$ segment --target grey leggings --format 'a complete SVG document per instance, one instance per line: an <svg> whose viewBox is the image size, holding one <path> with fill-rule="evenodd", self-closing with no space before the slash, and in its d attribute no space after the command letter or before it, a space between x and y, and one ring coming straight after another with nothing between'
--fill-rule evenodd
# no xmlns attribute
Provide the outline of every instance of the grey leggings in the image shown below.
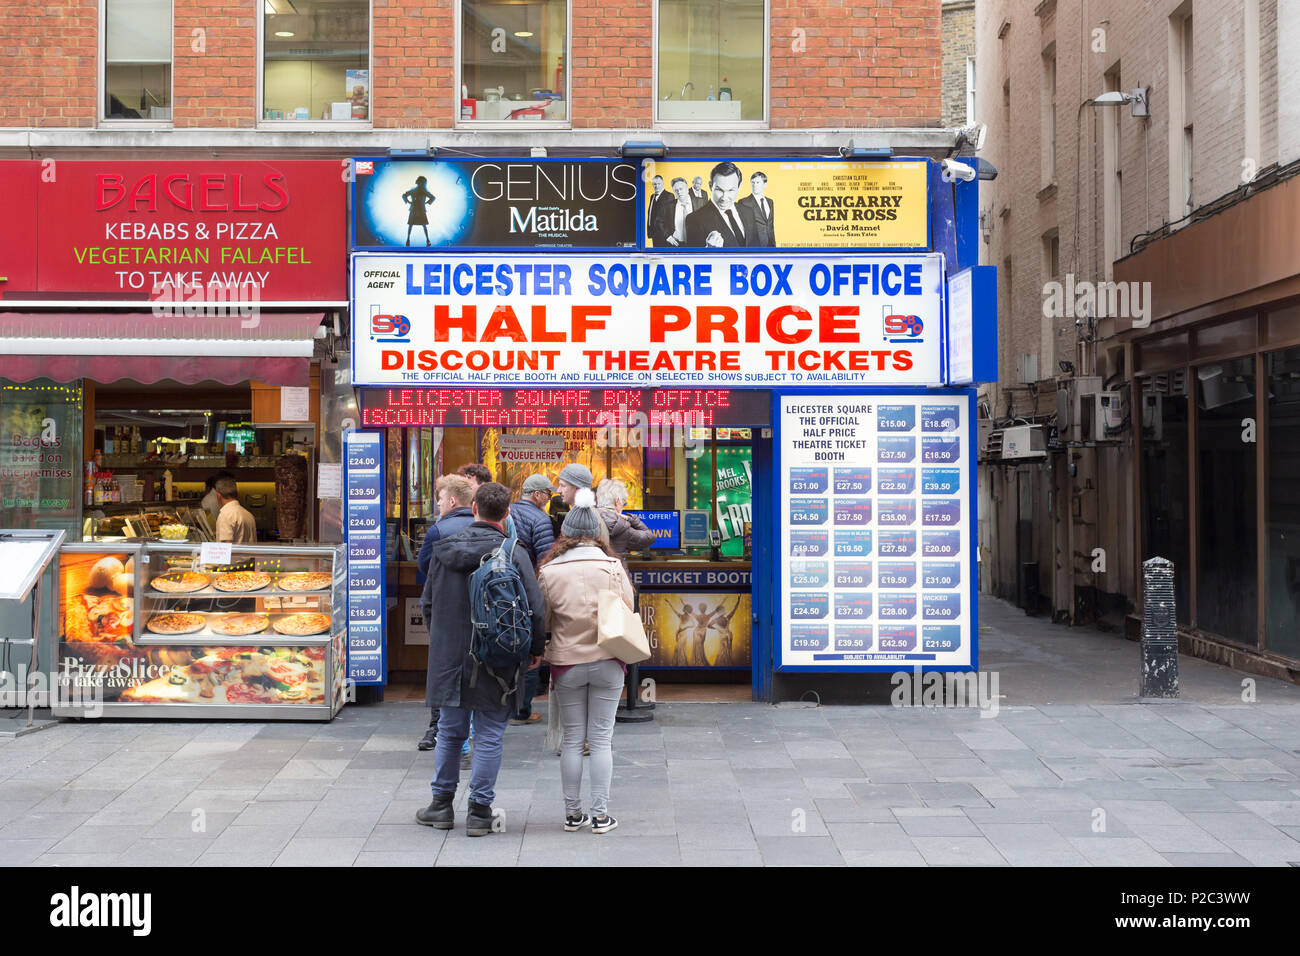
<svg viewBox="0 0 1300 956"><path fill-rule="evenodd" d="M613 765L611 744L616 712L624 684L623 668L617 659L576 665L565 671L555 684L562 728L561 771L566 814L582 813L581 792L584 738L589 744L591 772L591 814L596 817L606 813L612 777Z"/></svg>

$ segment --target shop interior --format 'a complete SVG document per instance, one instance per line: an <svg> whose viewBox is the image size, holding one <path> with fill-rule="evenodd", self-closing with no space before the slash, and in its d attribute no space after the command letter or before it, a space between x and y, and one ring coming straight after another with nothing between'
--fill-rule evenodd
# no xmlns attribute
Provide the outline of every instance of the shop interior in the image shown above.
<svg viewBox="0 0 1300 956"><path fill-rule="evenodd" d="M83 540L96 541L149 539L198 542L215 540L216 503L204 504L208 480L227 473L235 479L241 504L255 517L259 543L303 543L318 540L314 504L316 412L303 422L281 421L280 389L253 382L230 386L212 382L184 386L166 381L151 385L126 382L86 386Z"/></svg>
<svg viewBox="0 0 1300 956"><path fill-rule="evenodd" d="M541 472L554 484L563 465L575 461L591 469L597 490L604 479L623 482L629 495L625 513L634 513L658 534L655 546L629 555L629 570L638 588L638 605L652 645L652 660L640 665L641 675L663 685L667 698L683 692L693 699L748 699L751 679L753 445L761 436L753 426L632 428L500 427L388 427L385 430L389 595L398 597L389 619L389 697L418 699L423 694L428 638L419 610L420 585L415 559L428 526L437 519L435 480L467 464L482 463L519 500L526 477ZM554 495L547 510L557 531L567 509L559 495ZM362 407L374 405L365 395Z"/></svg>

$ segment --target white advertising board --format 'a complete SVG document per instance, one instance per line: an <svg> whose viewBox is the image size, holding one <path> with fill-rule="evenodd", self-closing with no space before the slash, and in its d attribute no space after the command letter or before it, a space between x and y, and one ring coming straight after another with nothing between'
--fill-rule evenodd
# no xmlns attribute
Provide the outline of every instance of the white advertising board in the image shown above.
<svg viewBox="0 0 1300 956"><path fill-rule="evenodd" d="M921 385L939 382L944 259L938 255L716 257L632 255L453 255L353 254L353 385L395 385L453 383L499 386L540 385L673 387L695 383L736 387L879 385Z"/></svg>
<svg viewBox="0 0 1300 956"><path fill-rule="evenodd" d="M971 666L975 616L972 480L969 395L963 392L834 395L782 396L780 417L781 565L781 625L776 637L778 666L825 670L900 670Z"/></svg>

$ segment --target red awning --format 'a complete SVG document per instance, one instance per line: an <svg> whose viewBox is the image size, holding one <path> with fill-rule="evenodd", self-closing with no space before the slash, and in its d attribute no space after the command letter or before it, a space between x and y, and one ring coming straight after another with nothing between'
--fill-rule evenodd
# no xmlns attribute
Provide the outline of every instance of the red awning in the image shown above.
<svg viewBox="0 0 1300 956"><path fill-rule="evenodd" d="M274 385L307 386L315 335L324 313L263 312L250 317L233 316L157 315L151 312L0 313L0 378L20 382L42 377L62 382L83 378L106 384L125 379L148 385L164 379L190 384L211 380L231 385L255 379Z"/></svg>

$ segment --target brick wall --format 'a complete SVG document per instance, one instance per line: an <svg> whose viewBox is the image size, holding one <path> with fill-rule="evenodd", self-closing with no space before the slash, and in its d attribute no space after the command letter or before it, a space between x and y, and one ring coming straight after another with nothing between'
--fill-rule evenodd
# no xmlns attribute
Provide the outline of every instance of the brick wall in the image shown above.
<svg viewBox="0 0 1300 956"><path fill-rule="evenodd" d="M849 0L802 2L771 0L771 125L773 129L809 127L940 126L940 5L938 0L897 0L879 4Z"/></svg>
<svg viewBox="0 0 1300 956"><path fill-rule="evenodd" d="M42 4L5 3L0 9L0 74L3 78L3 96L0 100L0 126L92 127L95 115L98 5L94 0L50 0Z"/></svg>
<svg viewBox="0 0 1300 956"><path fill-rule="evenodd" d="M373 24L373 60L370 73L371 88L370 97L372 123L377 128L447 128L453 126L458 110L459 98L454 79L454 23L453 4L444 2L419 5L408 0L372 0Z"/></svg>
<svg viewBox="0 0 1300 956"><path fill-rule="evenodd" d="M256 54L257 18L261 7L241 0L226 0L214 3L201 0L176 0L174 5L173 124L175 128L252 128L257 120L256 88L258 64Z"/></svg>
<svg viewBox="0 0 1300 956"><path fill-rule="evenodd" d="M940 0L769 0L771 128L941 126ZM93 0L52 0L41 9L6 4L0 15L0 62L5 81L0 108L6 126L83 127L96 125L98 4ZM253 0L174 0L173 122L176 128L254 128L257 123L257 21L263 6ZM371 68L371 119L376 128L449 128L454 124L458 99L454 76L454 4L449 0L372 0L374 53ZM571 50L573 128L649 128L653 119L653 0L571 0L573 31Z"/></svg>
<svg viewBox="0 0 1300 956"><path fill-rule="evenodd" d="M961 2L944 2L942 10L942 125L946 127L962 126L967 123L966 109L967 58L975 56L975 27L974 0L961 0Z"/></svg>
<svg viewBox="0 0 1300 956"><path fill-rule="evenodd" d="M652 72L652 25L653 9L651 0L612 0L607 4L586 0L572 0L572 125L576 128L650 127L653 105Z"/></svg>

